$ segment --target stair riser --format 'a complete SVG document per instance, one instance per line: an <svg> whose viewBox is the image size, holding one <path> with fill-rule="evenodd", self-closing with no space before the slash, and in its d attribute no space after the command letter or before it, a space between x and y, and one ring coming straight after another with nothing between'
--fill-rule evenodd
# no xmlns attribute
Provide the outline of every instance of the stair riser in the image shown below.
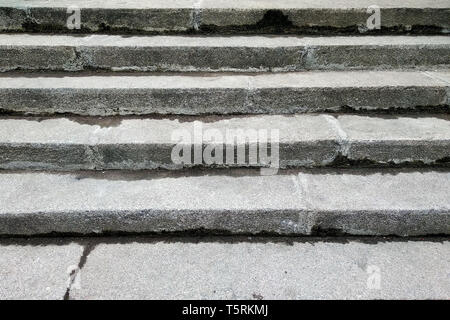
<svg viewBox="0 0 450 320"><path fill-rule="evenodd" d="M367 8L342 8L336 9L328 8L262 9L190 8L167 8L141 9L111 8L81 8L81 29L71 29L67 28L67 19L71 14L67 14L67 8L33 7L26 9L17 9L3 6L0 10L0 31L29 32L39 31L48 32L102 32L125 33L147 33L151 34L172 33L266 33L320 34L341 33L345 34L396 33L426 33L431 34L448 33L450 26L450 10L446 8L381 8L381 29L368 30L366 21L371 14L367 14Z"/></svg>
<svg viewBox="0 0 450 320"><path fill-rule="evenodd" d="M4 112L14 112L31 114L35 115L65 113L80 115L96 115L101 116L122 115L169 114L190 115L213 114L284 114L346 110L350 109L361 110L412 109L418 107L430 107L429 111L433 113L433 107L449 106L449 93L447 87L399 87L351 88L264 88L259 89L235 88L213 88L159 89L155 88L137 89L130 88L104 89L81 89L61 88L57 89L41 88L32 89L24 88L11 89L5 88L0 88L0 109Z"/></svg>
<svg viewBox="0 0 450 320"><path fill-rule="evenodd" d="M191 151L190 162L182 164L176 164L172 158L172 152L176 144L160 145L143 144L95 145L45 144L0 144L0 169L13 170L129 170L164 169L175 170L193 167L216 168L251 167L257 168L268 167L259 160L255 163L249 163L249 145L213 145L223 152L223 161L219 163L206 159L212 154L204 149L209 145L204 145L202 149L198 146L190 146L186 149ZM346 156L342 155L342 145L338 140L303 143L280 144L278 150L279 154L272 165L274 168L327 167L358 165L375 167L416 165L421 166L450 166L450 141L414 141L354 142ZM237 148L243 148L245 152L245 161L236 159ZM194 149L199 150L203 157L201 162L194 162ZM227 162L226 156L227 152L235 157L234 162ZM271 145L269 141L268 146L270 160L270 151Z"/></svg>
<svg viewBox="0 0 450 320"><path fill-rule="evenodd" d="M57 234L77 234L82 235L91 234L132 233L193 232L200 231L217 235L240 234L257 234L261 233L277 235L294 235L301 236L330 234L331 235L340 235L339 230L347 230L342 234L353 235L390 236L450 235L450 210L399 211L393 210L389 212L354 211L342 212L331 210L327 212L299 211L260 210L255 212L246 210L238 211L226 209L220 210L207 210L191 211L179 209L175 210L148 210L120 211L112 209L107 211L100 211L96 210L81 212L68 211L58 212L46 212L6 216L0 216L0 235L36 235ZM300 216L309 217L316 220L320 229L313 228L307 223L298 222Z"/></svg>
<svg viewBox="0 0 450 320"><path fill-rule="evenodd" d="M0 72L19 70L30 71L44 70L49 71L73 71L94 70L117 71L187 72L218 72L222 71L241 72L281 72L311 70L349 70L372 69L385 70L407 68L423 69L428 68L444 67L450 65L450 45L441 45L367 46L324 46L308 47L297 46L268 48L260 47L163 47L88 47L52 46L38 47L0 46Z"/></svg>

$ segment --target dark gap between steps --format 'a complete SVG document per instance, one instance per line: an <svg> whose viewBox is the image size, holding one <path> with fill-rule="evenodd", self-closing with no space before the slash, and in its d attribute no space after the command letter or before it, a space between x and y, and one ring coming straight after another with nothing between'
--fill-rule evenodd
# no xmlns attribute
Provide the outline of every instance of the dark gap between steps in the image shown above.
<svg viewBox="0 0 450 320"><path fill-rule="evenodd" d="M136 243L151 244L163 242L164 243L227 243L231 244L240 243L279 243L288 245L292 245L296 243L309 243L311 244L323 242L348 244L355 242L375 245L379 243L395 242L425 241L442 243L450 240L450 235L434 235L412 236L403 237L399 236L366 236L325 234L327 232L323 230L318 234L305 236L293 235L284 235L261 232L257 234L232 234L229 232L199 229L200 230L193 230L174 232L161 232L157 233L153 232L140 233L120 232L107 232L100 234L94 234L54 233L35 235L0 235L0 246L18 245L21 246L41 246L54 245L63 246L72 243L77 243L81 245L85 248L85 257L99 244L123 244ZM86 262L86 257L80 260L82 267Z"/></svg>

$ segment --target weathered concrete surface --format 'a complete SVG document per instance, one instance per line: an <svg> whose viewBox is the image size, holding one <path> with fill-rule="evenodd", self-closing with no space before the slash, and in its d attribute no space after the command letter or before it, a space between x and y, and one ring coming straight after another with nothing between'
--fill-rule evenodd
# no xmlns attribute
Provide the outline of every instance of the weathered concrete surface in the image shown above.
<svg viewBox="0 0 450 320"><path fill-rule="evenodd" d="M50 119L46 120L20 119L0 119L0 169L46 169L59 170L94 169L98 170L111 169L126 169L131 170L163 168L168 169L178 169L195 165L227 167L244 166L266 166L260 160L253 164L248 161L249 145L266 143L270 151L272 131L279 130L278 140L272 143L279 143L279 166L284 167L291 165L311 166L328 164L336 158L339 150L338 133L324 116L264 116L235 118L222 120L218 118L199 118L194 121L184 122L179 120L125 119L113 119L108 127L108 120L92 120L86 124L81 123L85 119ZM191 153L197 148L210 155L205 149L215 145L224 153L220 161L212 163L203 157L203 162L195 163L192 154L189 163L175 164L170 154L177 144L187 145ZM244 148L247 159L235 161L236 148ZM233 163L229 163L227 159L229 147L233 151ZM267 141L262 136L258 138L258 129L267 134ZM227 142L227 133L232 137Z"/></svg>
<svg viewBox="0 0 450 320"><path fill-rule="evenodd" d="M428 118L426 117L419 118L397 117L388 118L366 117L345 115L338 117L338 123L341 129L343 142L342 155L352 160L367 160L382 163L393 163L412 162L419 161L425 164L429 164L442 159L450 157L450 147L448 144L450 141L450 135L449 119Z"/></svg>
<svg viewBox="0 0 450 320"><path fill-rule="evenodd" d="M445 159L450 158L450 120L445 117L386 117L343 115L295 115L291 116L259 116L227 118L214 117L178 119L64 118L0 118L0 168L19 170L27 169L48 170L134 170L162 168L167 169L178 169L200 165L206 167L255 167L266 166L261 160L250 164L248 157L250 144L266 142L269 148L274 147L273 143L279 142L279 167L311 167L340 165L345 160L370 162L373 166L391 164L443 164ZM211 155L205 149L216 145L223 153L221 160L212 162L203 157L203 161L195 162L192 154L188 163L175 163L171 153L179 143L186 145L191 152L202 145L202 154ZM236 148L243 148L247 158L243 161L227 162L229 149L236 155ZM275 129L279 132L277 141L269 141ZM258 130L264 130L268 139L258 138ZM227 140L227 133L239 138Z"/></svg>
<svg viewBox="0 0 450 320"><path fill-rule="evenodd" d="M80 8L81 31L86 32L125 31L159 32L184 32L193 28L193 10L194 0L171 1L114 1L31 1L21 0L15 1L4 0L0 5L0 27L2 31L37 31L56 32L60 31L71 32L78 31L68 29L67 20L73 13L72 8Z"/></svg>
<svg viewBox="0 0 450 320"><path fill-rule="evenodd" d="M319 242L296 242L289 244L268 239L263 242L226 242L168 242L152 240L148 243L138 238L135 242L131 239L121 244L108 243L98 244L88 257L86 264L81 272L80 288L70 290L70 299L265 299L450 299L449 267L450 259L450 242L411 241L407 242L380 242L373 244L366 244L355 241L347 243Z"/></svg>
<svg viewBox="0 0 450 320"><path fill-rule="evenodd" d="M359 33L368 32L366 20L373 14L367 11L368 7L374 5L381 8L381 32L393 32L446 33L450 28L450 6L446 0L411 0L407 1L369 0L360 1L350 0L337 1L327 0L295 1L291 0L277 1L270 0L258 1L222 1L212 0L156 1L144 2L136 0L114 1L77 1L76 5L81 11L81 32L148 32L153 33L188 32L242 32L246 33L259 32L308 33L322 34L328 32ZM0 27L2 31L56 31L69 32L66 22L71 13L67 13L67 9L75 4L70 0L44 1L4 0L0 7Z"/></svg>
<svg viewBox="0 0 450 320"><path fill-rule="evenodd" d="M381 172L367 170L359 172L335 171L288 173L271 176L260 176L258 172L249 173L237 170L230 173L209 171L207 175L195 175L179 176L162 173L84 173L62 174L40 173L13 173L1 172L0 177L0 234L43 234L51 232L62 233L98 233L110 231L135 232L185 231L201 229L213 232L250 233L268 232L278 234L312 234L329 231L357 235L402 235L450 234L450 172L426 171L406 172L385 170Z"/></svg>
<svg viewBox="0 0 450 320"><path fill-rule="evenodd" d="M203 114L285 114L347 109L406 109L418 107L429 107L431 113L434 107L449 106L450 83L444 80L449 71L435 72L354 71L350 72L317 72L266 74L250 76L244 75L217 75L131 76L78 76L68 77L35 75L31 76L8 76L0 77L0 110L7 112L17 112L37 115L61 113L104 116L109 115L176 114L198 115Z"/></svg>
<svg viewBox="0 0 450 320"><path fill-rule="evenodd" d="M229 237L225 238L205 237L200 238L178 237L115 237L111 238L29 239L0 239L0 299L187 299L395 299L448 299L450 295L450 285L448 278L450 258L449 253L450 242L444 239L415 241L398 241L391 239L379 239L353 238L352 240L307 238ZM81 267L72 280L68 291L69 273L77 266Z"/></svg>
<svg viewBox="0 0 450 320"><path fill-rule="evenodd" d="M12 242L2 238L0 241L0 300L8 299L15 300L41 299L62 300L70 283L70 271L77 267L83 252L83 247L77 244L64 241L55 241L48 243L36 243L32 240L17 240Z"/></svg>
<svg viewBox="0 0 450 320"><path fill-rule="evenodd" d="M226 71L243 72L319 70L382 69L418 68L444 67L450 65L450 37L444 36L372 36L350 37L280 37L246 36L222 37L164 36L139 36L127 37L108 35L75 36L63 35L39 35L7 34L0 37L0 71L23 70L53 70L76 71L84 70L143 71L171 71L175 72L194 71L204 72L213 71Z"/></svg>
<svg viewBox="0 0 450 320"><path fill-rule="evenodd" d="M299 174L300 187L310 208L314 213L314 221L315 227L321 230L337 230L352 234L373 234L371 230L376 230L378 234L415 235L427 233L427 230L439 229L441 234L448 234L450 230L450 217L446 208L445 210L450 185L447 173L441 172L423 172L419 170L409 173L399 173L395 176L395 171L381 171L372 174L368 171L362 171L358 173L337 171L329 174L315 174L311 172L304 174ZM438 181L445 176L446 181L440 186ZM446 197L440 192L447 192ZM440 222L444 225L439 227ZM405 208L415 208L411 210Z"/></svg>

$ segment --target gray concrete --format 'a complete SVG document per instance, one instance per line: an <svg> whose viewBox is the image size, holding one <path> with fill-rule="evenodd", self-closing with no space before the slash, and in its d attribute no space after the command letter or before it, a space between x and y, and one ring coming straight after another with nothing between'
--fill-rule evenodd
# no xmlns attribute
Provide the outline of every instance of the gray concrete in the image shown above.
<svg viewBox="0 0 450 320"><path fill-rule="evenodd" d="M65 35L39 35L7 34L0 37L0 71L21 70L53 70L76 71L84 70L143 71L171 71L175 72L194 71L204 72L211 71L225 71L244 72L318 70L380 69L419 68L445 67L450 64L450 37L444 36L372 36L350 37L273 37L251 36L217 37L169 36L140 36L126 37L110 35L73 36Z"/></svg>
<svg viewBox="0 0 450 320"><path fill-rule="evenodd" d="M8 299L15 300L42 299L61 300L63 299L70 284L70 271L77 267L84 248L76 243L69 243L62 241L56 241L48 243L36 243L32 241L23 240L9 241L5 239L0 240L0 300Z"/></svg>
<svg viewBox="0 0 450 320"><path fill-rule="evenodd" d="M446 172L425 172L418 170L407 173L399 173L395 171L382 170L377 173L366 170L355 173L351 171L343 172L336 171L328 174L317 174L310 172L298 175L299 183L299 188L305 196L304 198L313 212L314 227L325 230L338 230L350 234L363 234L367 235L380 234L413 235L426 234L430 230L440 229L442 234L449 234L450 228L450 219L447 209L445 209L448 196L449 179ZM445 181L438 182L443 176ZM440 192L446 192L445 196Z"/></svg>
<svg viewBox="0 0 450 320"><path fill-rule="evenodd" d="M64 1L31 1L23 0L15 1L4 0L0 5L0 27L2 31L28 31L32 30L49 31L60 31L71 32L67 27L67 19L73 12L67 13L68 8L75 6L81 9L81 27L83 32L96 32L110 29L118 31L165 32L184 32L193 28L193 10L194 0L170 1L152 1L148 3L140 1Z"/></svg>
<svg viewBox="0 0 450 320"><path fill-rule="evenodd" d="M273 176L260 176L259 172L231 171L211 171L202 175L169 175L162 173L130 173L118 172L57 174L45 173L15 173L1 172L0 180L0 234L42 234L51 232L64 233L99 233L107 231L144 232L202 230L251 234L265 231L278 234L314 234L320 231L341 232L356 235L402 235L450 234L450 173L418 170L414 172L407 172L386 170L379 172L368 170L360 172L351 171L291 172Z"/></svg>
<svg viewBox="0 0 450 320"><path fill-rule="evenodd" d="M418 161L425 164L432 164L437 160L441 160L450 156L450 146L447 145L450 141L450 123L448 118L441 119L424 117L418 118L399 117L385 118L354 116L338 116L338 123L342 131L342 155L352 160L368 160L377 163L392 163L397 164L407 162L414 162Z"/></svg>
<svg viewBox="0 0 450 320"><path fill-rule="evenodd" d="M354 241L348 243L310 242L289 244L268 239L268 242L213 242L185 243L157 241L146 243L139 239L133 242L131 238L127 244L98 244L88 257L87 262L81 273L81 283L78 289L71 290L70 299L258 299L450 299L450 242L412 242L379 242L375 244L366 244ZM371 279L380 278L379 287Z"/></svg>
<svg viewBox="0 0 450 320"><path fill-rule="evenodd" d="M199 28L210 31L212 30L234 32L256 32L270 30L298 33L306 33L325 34L333 32L365 33L369 32L366 21L371 14L367 12L367 8L374 5L380 7L381 13L381 29L385 32L409 32L414 31L423 32L429 27L435 32L447 33L450 27L449 21L450 17L450 5L444 1L354 1L333 1L327 0L315 1L311 0L307 1L248 1L243 2L236 0L231 1L203 0L201 4L202 10L199 16ZM292 25L275 25L272 30L267 22L268 7L279 11L279 17L283 17L284 22Z"/></svg>
<svg viewBox="0 0 450 320"><path fill-rule="evenodd" d="M18 112L37 115L45 114L66 113L81 115L100 115L185 114L189 115L206 114L285 114L347 109L403 109L419 107L429 107L431 113L434 107L450 105L450 83L444 80L449 71L435 72L354 71L349 72L312 72L252 75L212 75L136 76L80 76L68 77L35 75L31 76L8 76L0 77L0 109L9 112Z"/></svg>
<svg viewBox="0 0 450 320"><path fill-rule="evenodd" d="M375 5L380 6L382 14L381 25L383 31L405 32L448 32L450 16L449 5L446 0L410 0L406 1L370 0L361 1L351 0L334 1L330 0L316 0L300 1L286 0L280 1L266 0L262 1L190 0L178 1L174 0L144 2L136 0L127 0L97 1L77 1L76 5L82 10L82 31L87 32L109 31L122 32L138 31L155 33L195 31L220 32L263 32L272 30L296 33L307 32L313 33L340 32L362 33L367 32L366 21L370 15L367 11L368 6ZM4 0L0 7L0 27L2 31L17 31L46 30L71 32L66 25L68 15L65 10L75 4L68 0L46 1ZM276 10L283 23L271 23L267 17L269 10Z"/></svg>
<svg viewBox="0 0 450 320"><path fill-rule="evenodd" d="M236 117L229 119L214 117L181 119L67 118L0 118L0 168L19 170L27 169L66 170L99 170L114 169L118 170L165 169L179 169L201 164L206 167L264 166L263 162L249 163L248 158L245 162L231 163L226 161L227 150L236 146L243 146L248 154L249 143L267 142L271 148L271 141L254 140L250 130L265 130L270 138L272 130L279 130L279 167L311 167L335 165L337 160L342 161L342 157L356 161L370 161L374 165L417 163L430 165L438 163L450 157L450 120L445 117L383 117L347 115L295 115L293 116L264 116ZM203 133L203 151L209 145L217 145L223 152L222 162L216 163L207 162L195 163L191 157L192 162L181 164L174 163L171 153L178 143L187 144L191 151L202 143ZM227 131L242 129L241 137L247 141L226 142ZM215 130L221 135L215 139L223 138L223 143L208 138L207 133ZM182 140L176 133L185 130L188 140Z"/></svg>
<svg viewBox="0 0 450 320"><path fill-rule="evenodd" d="M124 169L133 170L162 168L167 169L179 169L200 164L193 161L183 164L174 163L171 154L178 143L186 144L191 152L203 143L202 151L209 146L216 146L223 151L222 163L211 163L205 159L202 165L224 167L247 166L261 167L265 165L260 161L253 164L247 160L231 163L227 162L227 148L243 147L248 155L249 144L266 143L271 147L270 141L263 141L251 135L253 131L256 135L258 130L264 130L270 139L273 130L279 130L279 146L279 165L283 167L290 166L317 166L329 164L335 159L339 151L339 139L336 131L324 116L263 116L226 119L216 118L196 118L196 121L183 122L183 120L120 119L106 120L63 118L43 120L26 118L22 119L0 119L0 169L42 169L61 170L94 169L98 170L111 169ZM207 137L207 133L215 130L221 135L215 139L223 139L223 143ZM238 141L226 141L227 132L238 137ZM183 139L177 134L181 129L188 133ZM195 128L199 128L200 134L196 133ZM236 130L243 130L241 134Z"/></svg>
<svg viewBox="0 0 450 320"><path fill-rule="evenodd" d="M157 238L141 237L123 237L119 238L49 239L0 239L0 299L149 299L337 299L450 299L449 269L450 259L450 242L444 239L435 240L405 241L378 239L355 239L350 240L307 238L275 238L243 237L215 238L161 237ZM69 282L69 272L76 266L81 266L73 279Z"/></svg>

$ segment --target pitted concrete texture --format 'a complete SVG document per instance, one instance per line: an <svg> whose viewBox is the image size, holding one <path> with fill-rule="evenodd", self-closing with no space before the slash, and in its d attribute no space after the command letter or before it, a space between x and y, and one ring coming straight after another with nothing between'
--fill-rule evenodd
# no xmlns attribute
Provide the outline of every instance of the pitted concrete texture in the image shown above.
<svg viewBox="0 0 450 320"><path fill-rule="evenodd" d="M22 300L35 299L42 299L61 300L63 299L70 284L70 275L72 271L77 269L80 258L83 252L83 247L75 243L69 243L63 240L50 241L50 243L36 243L31 240L17 240L13 241L2 239L0 242L0 299Z"/></svg>
<svg viewBox="0 0 450 320"><path fill-rule="evenodd" d="M140 237L22 239L0 239L0 299L68 299L72 300L93 299L277 299L448 299L450 295L449 269L450 259L450 242L443 238L402 241L394 238L325 238L241 237Z"/></svg>
<svg viewBox="0 0 450 320"><path fill-rule="evenodd" d="M153 76L99 76L95 75L79 76L25 76L17 75L0 77L0 109L5 112L16 112L36 115L62 113L105 116L110 115L177 114L191 115L212 114L285 114L312 112L348 110L365 110L429 108L429 112L433 112L433 107L449 107L450 83L445 80L449 71L434 72L364 71L352 71L350 72L313 72L247 75L225 75L211 74L200 76L193 75Z"/></svg>
<svg viewBox="0 0 450 320"><path fill-rule="evenodd" d="M88 257L86 265L82 270L82 282L80 288L70 291L70 299L278 299L448 299L450 295L449 267L450 259L450 243L446 241L440 242L416 241L402 242L381 242L370 244L353 241L346 243L318 242L304 242L282 243L268 239L267 242L214 242L184 243L157 241L150 243L132 242L121 244L98 244Z"/></svg>
<svg viewBox="0 0 450 320"><path fill-rule="evenodd" d="M357 235L405 235L450 234L449 172L423 170L409 171L389 170L375 171L366 169L362 171L335 170L331 171L283 172L273 176L259 176L260 172L241 170L228 172L211 170L204 174L180 175L168 175L163 172L147 172L133 173L119 172L55 174L51 173L21 173L1 172L0 177L0 233L8 235L16 234L27 235L32 234L61 233L144 232L206 230L210 232L256 234L262 232L281 234L314 234L320 231Z"/></svg>
<svg viewBox="0 0 450 320"><path fill-rule="evenodd" d="M2 56L0 63L0 71L23 70L51 70L70 71L93 70L134 71L165 71L178 72L191 71L206 72L211 71L262 72L267 71L280 72L310 70L350 70L373 69L381 70L411 68L419 69L444 67L450 63L450 39L446 36L413 36L305 37L283 36L274 37L262 36L204 37L196 36L138 36L126 37L114 35L91 35L87 36L20 34L7 34L0 37L0 52Z"/></svg>

